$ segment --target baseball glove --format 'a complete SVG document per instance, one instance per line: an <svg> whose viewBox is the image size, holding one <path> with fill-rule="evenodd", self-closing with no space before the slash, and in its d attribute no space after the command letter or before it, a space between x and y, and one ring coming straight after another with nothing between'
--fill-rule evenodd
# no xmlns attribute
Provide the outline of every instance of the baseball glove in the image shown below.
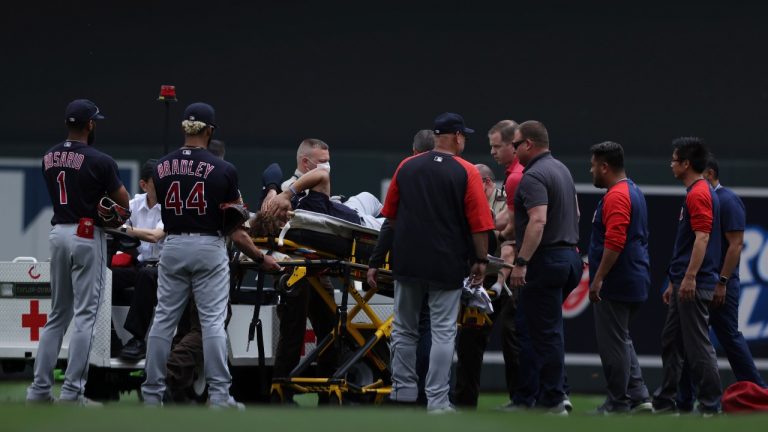
<svg viewBox="0 0 768 432"><path fill-rule="evenodd" d="M250 214L245 205L235 202L230 203L224 203L219 205L222 212L222 222L223 232L226 236L230 234L240 227L250 218Z"/></svg>
<svg viewBox="0 0 768 432"><path fill-rule="evenodd" d="M121 226L130 218L131 214L130 210L123 207L116 203L111 198L104 196L99 202L97 206L98 214L105 227L115 228Z"/></svg>

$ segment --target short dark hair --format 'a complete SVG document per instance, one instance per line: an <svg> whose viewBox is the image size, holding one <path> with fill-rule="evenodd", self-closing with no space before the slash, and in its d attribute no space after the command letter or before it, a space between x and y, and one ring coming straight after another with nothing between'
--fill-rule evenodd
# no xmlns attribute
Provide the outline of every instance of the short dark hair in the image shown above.
<svg viewBox="0 0 768 432"><path fill-rule="evenodd" d="M152 178L156 166L159 160L155 159L148 159L142 166L140 173L140 179L145 181L145 182Z"/></svg>
<svg viewBox="0 0 768 432"><path fill-rule="evenodd" d="M225 142L220 140L212 139L209 143L208 150L218 158L223 159L225 155Z"/></svg>
<svg viewBox="0 0 768 432"><path fill-rule="evenodd" d="M435 145L434 140L434 132L429 129L424 129L416 133L413 139L413 143L412 147L414 152L421 153L433 150Z"/></svg>
<svg viewBox="0 0 768 432"><path fill-rule="evenodd" d="M701 173L706 169L707 160L710 154L701 138L697 137L681 137L673 140L672 144L678 160L683 161L688 160L694 172Z"/></svg>
<svg viewBox="0 0 768 432"><path fill-rule="evenodd" d="M624 152L622 146L616 142L607 141L591 146L590 150L595 159L605 163L615 171L620 171L624 169Z"/></svg>
<svg viewBox="0 0 768 432"><path fill-rule="evenodd" d="M707 159L706 165L706 169L710 169L712 170L714 174L714 178L719 181L719 164L717 160L711 153Z"/></svg>
<svg viewBox="0 0 768 432"><path fill-rule="evenodd" d="M518 128L521 136L525 139L529 139L539 147L543 147L545 148L549 147L549 141L548 132L545 126L540 121L530 120L519 125Z"/></svg>
<svg viewBox="0 0 768 432"><path fill-rule="evenodd" d="M488 137L499 132L502 142L508 143L513 140L514 133L518 126L516 122L512 120L501 120L492 127L488 132Z"/></svg>

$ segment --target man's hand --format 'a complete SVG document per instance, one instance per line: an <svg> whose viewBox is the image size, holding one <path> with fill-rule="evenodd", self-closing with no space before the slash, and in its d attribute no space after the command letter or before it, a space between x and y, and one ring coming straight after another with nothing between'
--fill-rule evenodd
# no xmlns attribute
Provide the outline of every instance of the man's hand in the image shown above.
<svg viewBox="0 0 768 432"><path fill-rule="evenodd" d="M591 303L597 303L601 301L600 293L603 284L603 280L599 279L595 279L590 286L589 291L589 298Z"/></svg>
<svg viewBox="0 0 768 432"><path fill-rule="evenodd" d="M716 308L720 307L724 303L726 295L726 285L719 282L715 285L714 295L710 305L711 308Z"/></svg>
<svg viewBox="0 0 768 432"><path fill-rule="evenodd" d="M515 288L520 288L524 286L526 282L525 278L527 271L527 266L523 266L515 265L510 275L511 285Z"/></svg>
<svg viewBox="0 0 768 432"><path fill-rule="evenodd" d="M266 214L277 218L283 221L288 221L288 213L292 208L289 194L286 192L282 193L278 194L267 203L266 204L266 209L264 210Z"/></svg>
<svg viewBox="0 0 768 432"><path fill-rule="evenodd" d="M485 276L486 268L487 264L483 262L475 262L472 266L470 270L470 276L472 280L471 286L476 286L481 285L483 281Z"/></svg>
<svg viewBox="0 0 768 432"><path fill-rule="evenodd" d="M681 283L678 294L679 300L684 302L693 300L695 297L696 283L695 276L690 276L686 275Z"/></svg>
<svg viewBox="0 0 768 432"><path fill-rule="evenodd" d="M269 203L271 202L273 198L277 196L277 191L274 189L269 189L262 202L260 210L264 211L269 207Z"/></svg>
<svg viewBox="0 0 768 432"><path fill-rule="evenodd" d="M376 289L377 287L377 281L378 269L376 268L369 268L367 272L367 275L366 280L368 285L372 288Z"/></svg>
<svg viewBox="0 0 768 432"><path fill-rule="evenodd" d="M669 305L671 300L671 298L673 291L673 286L671 282L670 282L667 287L662 296L662 301L663 299L664 304Z"/></svg>
<svg viewBox="0 0 768 432"><path fill-rule="evenodd" d="M264 258L260 268L262 270L269 273L276 273L280 272L284 270L274 258L270 255L264 255Z"/></svg>

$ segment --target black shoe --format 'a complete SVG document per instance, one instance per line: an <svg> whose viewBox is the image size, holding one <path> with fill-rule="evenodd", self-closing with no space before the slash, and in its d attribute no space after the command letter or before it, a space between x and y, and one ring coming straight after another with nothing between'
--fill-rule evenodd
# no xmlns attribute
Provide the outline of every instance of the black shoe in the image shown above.
<svg viewBox="0 0 768 432"><path fill-rule="evenodd" d="M146 354L146 343L142 340L136 338L132 338L123 348L120 353L119 358L126 361L137 362L145 358Z"/></svg>
<svg viewBox="0 0 768 432"><path fill-rule="evenodd" d="M676 403L674 401L662 399L654 399L652 404L653 406L653 414L660 414L677 416L679 413Z"/></svg>

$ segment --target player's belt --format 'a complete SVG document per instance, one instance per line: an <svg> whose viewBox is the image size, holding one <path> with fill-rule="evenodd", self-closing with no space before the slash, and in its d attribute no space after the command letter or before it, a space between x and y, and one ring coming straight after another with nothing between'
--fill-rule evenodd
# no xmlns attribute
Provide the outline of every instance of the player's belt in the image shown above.
<svg viewBox="0 0 768 432"><path fill-rule="evenodd" d="M171 231L167 233L169 235L192 236L207 236L220 237L222 234L216 231L198 232L181 232Z"/></svg>

